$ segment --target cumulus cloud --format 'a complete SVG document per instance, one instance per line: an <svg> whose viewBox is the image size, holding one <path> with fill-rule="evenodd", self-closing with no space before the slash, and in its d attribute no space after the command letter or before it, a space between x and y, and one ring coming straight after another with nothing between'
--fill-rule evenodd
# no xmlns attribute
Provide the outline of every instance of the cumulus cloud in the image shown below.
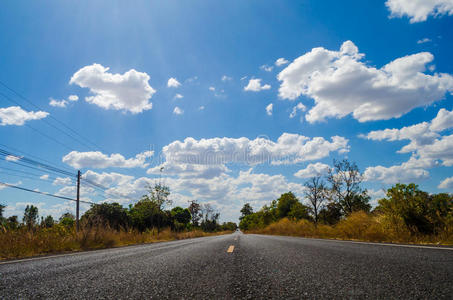
<svg viewBox="0 0 453 300"><path fill-rule="evenodd" d="M447 189L453 189L453 177L451 177L444 179L438 186L438 188Z"/></svg>
<svg viewBox="0 0 453 300"><path fill-rule="evenodd" d="M426 169L432 168L438 165L449 166L453 166L453 135L440 135L442 131L453 127L453 112L444 109L440 109L436 117L430 122L424 122L398 129L389 129L373 131L362 137L374 140L385 140L389 141L406 140L411 141L397 152L402 153L412 153L411 158L406 162L399 165L388 167L379 166L366 168L365 175L368 180L378 180L388 183L392 183L404 181L412 181L427 178L429 174Z"/></svg>
<svg viewBox="0 0 453 300"><path fill-rule="evenodd" d="M427 38L424 38L419 40L418 39L417 44L421 44L431 42L431 39Z"/></svg>
<svg viewBox="0 0 453 300"><path fill-rule="evenodd" d="M270 104L266 106L265 111L266 109L266 114L270 116L273 114L273 103L270 103Z"/></svg>
<svg viewBox="0 0 453 300"><path fill-rule="evenodd" d="M277 66L281 66L286 64L290 62L284 58L279 58L275 61L275 65Z"/></svg>
<svg viewBox="0 0 453 300"><path fill-rule="evenodd" d="M220 138L203 139L197 140L193 138L189 137L182 141L175 141L163 147L163 154L168 162L185 164L218 165L230 163L239 163L248 165L252 165L264 163L283 164L288 164L320 159L328 156L332 152L344 153L349 151L348 140L343 137L337 136L333 136L330 141L320 137L309 138L298 134L283 133L276 142L270 140L266 138L261 137L251 140L245 137L237 138L230 138L226 137Z"/></svg>
<svg viewBox="0 0 453 300"><path fill-rule="evenodd" d="M106 173L107 172L98 173L91 170L88 170L82 175L82 179L88 180L102 186L106 187L110 187L112 186L125 184L133 180L135 176L126 175L119 173L114 172Z"/></svg>
<svg viewBox="0 0 453 300"><path fill-rule="evenodd" d="M206 109L205 108L205 106L201 106L197 109L202 110Z"/></svg>
<svg viewBox="0 0 453 300"><path fill-rule="evenodd" d="M215 91L215 87L211 86L210 85L209 90L214 92Z"/></svg>
<svg viewBox="0 0 453 300"><path fill-rule="evenodd" d="M221 79L221 80L225 82L226 81L231 81L232 79L233 78L226 75L223 75Z"/></svg>
<svg viewBox="0 0 453 300"><path fill-rule="evenodd" d="M271 72L273 70L273 66L263 65L259 67L261 68L260 69L267 72Z"/></svg>
<svg viewBox="0 0 453 300"><path fill-rule="evenodd" d="M134 114L139 113L152 108L152 103L148 101L156 91L148 83L150 78L148 74L131 69L123 74L113 74L108 72L109 68L103 66L99 64L94 64L82 68L75 73L70 80L70 84L76 84L83 88L89 88L94 95L84 98L88 102L97 105L102 108L126 111Z"/></svg>
<svg viewBox="0 0 453 300"><path fill-rule="evenodd" d="M43 180L47 180L49 177L49 175L47 174L45 174L39 177L39 178Z"/></svg>
<svg viewBox="0 0 453 300"><path fill-rule="evenodd" d="M72 184L72 182L71 178L67 177L57 177L53 182L52 184L55 185L68 185Z"/></svg>
<svg viewBox="0 0 453 300"><path fill-rule="evenodd" d="M182 115L184 112L182 109L177 106L176 106L173 111L174 114L178 115Z"/></svg>
<svg viewBox="0 0 453 300"><path fill-rule="evenodd" d="M410 18L410 23L422 22L427 20L428 16L432 16L437 17L444 15L453 15L453 0L387 0L386 5L391 13L390 17L398 17L400 18L406 16Z"/></svg>
<svg viewBox="0 0 453 300"><path fill-rule="evenodd" d="M163 173L164 175L177 176L183 178L190 177L203 178L208 179L212 178L217 177L230 171L225 165L217 164L219 165L209 165L189 164L185 164L169 162L166 162L162 164L154 167L147 170L147 174L155 174L155 175Z"/></svg>
<svg viewBox="0 0 453 300"><path fill-rule="evenodd" d="M173 97L176 99L182 99L184 96L183 95L178 93L179 94L177 94Z"/></svg>
<svg viewBox="0 0 453 300"><path fill-rule="evenodd" d="M301 103L299 103L295 106L294 106L289 116L289 118L294 118L297 114L298 111L302 112L306 110L306 107ZM302 121L302 118L301 119Z"/></svg>
<svg viewBox="0 0 453 300"><path fill-rule="evenodd" d="M427 52L418 53L396 59L379 69L368 65L361 59L365 56L359 52L357 47L352 41L345 41L339 51L331 51L321 47L313 49L309 52L299 57L280 72L277 78L281 83L279 90L279 98L293 100L302 95L312 98L315 102L315 106L307 113L306 118L311 123L324 120L329 117L342 118L349 114L361 122L394 118L399 117L417 107L428 105L444 98L447 92L453 93L453 76L446 74L439 74L429 75L424 73L427 64L433 61L433 55Z"/></svg>
<svg viewBox="0 0 453 300"><path fill-rule="evenodd" d="M322 163L318 162L316 163L307 165L307 167L298 171L293 175L300 178L309 178L317 176L321 176L327 174L328 170L330 169L329 165Z"/></svg>
<svg viewBox="0 0 453 300"><path fill-rule="evenodd" d="M258 92L264 90L268 90L272 87L268 84L261 85L261 79L250 79L248 85L244 87L244 90L247 91L251 91Z"/></svg>
<svg viewBox="0 0 453 300"><path fill-rule="evenodd" d="M107 155L99 151L85 152L72 151L63 157L62 161L67 164L74 168L78 169L85 168L107 168L111 167L122 168L134 168L139 167L144 168L148 166L148 163L146 163L146 159L152 156L155 153L152 151L146 151L138 154L133 158L126 159L125 157L120 154L115 154Z"/></svg>
<svg viewBox="0 0 453 300"><path fill-rule="evenodd" d="M12 106L5 108L0 108L0 126L12 125L21 126L25 124L25 122L32 120L37 120L45 118L50 114L43 111L32 112L34 111L24 111L21 107L17 106Z"/></svg>
<svg viewBox="0 0 453 300"><path fill-rule="evenodd" d="M172 78L169 79L167 83L167 86L172 88L176 88L180 86L181 86L181 84L177 79L172 77Z"/></svg>
<svg viewBox="0 0 453 300"><path fill-rule="evenodd" d="M67 106L69 102L74 102L78 101L79 97L76 95L70 95L66 101L66 99L58 100L51 98L50 99L49 105L51 106L64 108L65 107Z"/></svg>

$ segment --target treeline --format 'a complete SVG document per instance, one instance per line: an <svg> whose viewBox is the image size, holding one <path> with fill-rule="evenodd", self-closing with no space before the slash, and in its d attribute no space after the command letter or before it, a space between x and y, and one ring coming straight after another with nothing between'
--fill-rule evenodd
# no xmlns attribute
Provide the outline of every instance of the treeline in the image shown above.
<svg viewBox="0 0 453 300"><path fill-rule="evenodd" d="M277 199L262 207L259 211L253 212L252 207L247 203L242 207L239 227L244 231L319 237L362 239L380 241L394 241L415 242L419 241L453 243L453 196L447 193L431 194L421 190L414 184L397 184L386 191L386 197L379 200L377 207L372 210L368 193L362 186L363 177L355 163L344 161L334 161L333 166L328 172L326 176L317 176L310 179L305 183L305 191L303 203L291 192L283 194Z"/></svg>
<svg viewBox="0 0 453 300"><path fill-rule="evenodd" d="M156 185L148 187L148 194L143 196L139 201L126 207L118 203L104 203L97 205L92 205L90 209L83 214L80 220L81 226L86 227L104 226L119 231L136 230L143 232L149 230L155 230L159 233L164 228L169 228L173 231L179 232L200 229L206 232L213 232L230 230L231 231L237 228L236 223L230 222L219 224L220 213L216 211L208 204L201 205L196 201L191 201L187 208L183 208L178 206L168 210L164 208L172 203L169 198L170 192L168 187L157 183ZM8 218L3 218L4 205L0 205L0 225L5 230L13 230L23 228L30 230L35 230L41 228L48 228L59 225L71 228L75 226L75 218L73 214L69 213L65 213L57 221L51 216L39 218L38 207L31 205L26 205L25 212L21 223L16 215Z"/></svg>

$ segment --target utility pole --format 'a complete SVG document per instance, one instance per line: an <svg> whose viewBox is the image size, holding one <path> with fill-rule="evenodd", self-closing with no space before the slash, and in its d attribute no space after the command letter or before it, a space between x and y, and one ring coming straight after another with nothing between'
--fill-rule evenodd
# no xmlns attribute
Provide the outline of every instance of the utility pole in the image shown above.
<svg viewBox="0 0 453 300"><path fill-rule="evenodd" d="M80 170L78 170L77 177L77 186L76 211L76 227L77 233L79 230L79 212L80 188L80 184L81 174Z"/></svg>

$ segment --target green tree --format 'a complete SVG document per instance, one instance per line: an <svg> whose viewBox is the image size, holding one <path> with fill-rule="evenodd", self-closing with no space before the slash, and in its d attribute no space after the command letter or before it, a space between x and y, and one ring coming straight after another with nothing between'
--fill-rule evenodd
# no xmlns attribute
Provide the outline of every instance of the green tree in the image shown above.
<svg viewBox="0 0 453 300"><path fill-rule="evenodd" d="M72 214L68 212L65 212L59 219L59 224L60 224L66 227L71 228L74 226L75 222L75 216Z"/></svg>
<svg viewBox="0 0 453 300"><path fill-rule="evenodd" d="M51 228L54 224L55 222L52 216L50 215L48 215L43 221L41 225L42 226L46 227L47 228Z"/></svg>
<svg viewBox="0 0 453 300"><path fill-rule="evenodd" d="M24 212L23 221L25 223L29 230L33 228L37 223L38 219L38 208L35 206L31 205L27 205Z"/></svg>
<svg viewBox="0 0 453 300"><path fill-rule="evenodd" d="M290 210L287 216L291 219L296 220L304 219L311 220L311 218L309 214L309 208L298 201L292 205Z"/></svg>
<svg viewBox="0 0 453 300"><path fill-rule="evenodd" d="M362 189L361 185L363 177L356 164L345 159L341 161L333 161L334 168L329 170L328 179L331 185L331 194L332 198L341 208L342 214L346 216L355 211L361 210L368 211L370 210L369 199L366 189Z"/></svg>
<svg viewBox="0 0 453 300"><path fill-rule="evenodd" d="M339 222L342 216L342 209L340 205L338 203L334 202L329 202L326 206L321 209L319 213L319 220L328 225L333 225Z"/></svg>
<svg viewBox="0 0 453 300"><path fill-rule="evenodd" d="M129 224L129 217L126 210L123 206L118 203L103 203L99 205L92 205L90 209L82 216L81 220L86 222L91 226L95 225L99 225L108 226L116 230L120 230L122 228L126 228Z"/></svg>
<svg viewBox="0 0 453 300"><path fill-rule="evenodd" d="M7 218L6 221L7 228L12 229L18 229L20 224L19 223L18 216L14 215Z"/></svg>
<svg viewBox="0 0 453 300"><path fill-rule="evenodd" d="M178 207L173 208L171 211L171 216L173 220L173 228L179 231L180 230L187 228L187 226L191 220L191 215L189 210L188 209L184 209L178 206Z"/></svg>
<svg viewBox="0 0 453 300"><path fill-rule="evenodd" d="M141 231L145 231L146 229L150 229L157 224L157 215L160 213L159 208L149 197L145 196L139 201L130 207L129 214L133 227Z"/></svg>
<svg viewBox="0 0 453 300"><path fill-rule="evenodd" d="M245 203L243 207L240 211L241 213L241 217L240 215L239 220L241 220L245 217L252 214L253 213L253 209L249 203Z"/></svg>
<svg viewBox="0 0 453 300"><path fill-rule="evenodd" d="M220 214L221 213L216 212L213 207L209 204L206 204L202 206L203 218L201 223L201 227L203 231L209 232L213 232L219 229L218 218L219 220Z"/></svg>
<svg viewBox="0 0 453 300"><path fill-rule="evenodd" d="M289 192L281 195L277 200L277 210L278 216L279 218L283 218L287 217L291 210L294 205L297 205L299 202L295 195L291 192Z"/></svg>
<svg viewBox="0 0 453 300"><path fill-rule="evenodd" d="M376 210L392 217L402 218L404 222L413 233L431 234L443 229L445 223L449 217L452 217L453 205L453 197L447 194L430 195L426 192L420 190L417 184L398 184L387 190L387 197L379 200L379 205Z"/></svg>

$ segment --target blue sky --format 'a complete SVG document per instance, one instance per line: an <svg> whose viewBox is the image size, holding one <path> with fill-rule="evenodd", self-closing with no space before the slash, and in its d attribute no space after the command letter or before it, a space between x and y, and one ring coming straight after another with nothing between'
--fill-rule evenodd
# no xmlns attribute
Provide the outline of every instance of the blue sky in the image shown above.
<svg viewBox="0 0 453 300"><path fill-rule="evenodd" d="M398 182L415 182L429 192L452 192L453 146L452 127L453 64L451 57L453 38L453 3L449 0L439 1L437 6L421 1L412 6L408 0L372 1L135 1L134 5L121 1L49 1L39 3L30 1L3 1L0 10L0 80L37 106L33 106L1 85L0 92L21 105L17 105L0 95L0 148L19 154L6 145L46 160L59 167L75 171L81 167L85 177L108 188L106 195L82 185L83 198L92 201L121 201L124 205L143 194L146 183L153 183L162 165L164 181L171 187L174 205L185 205L193 199L212 204L221 212L222 220L236 220L243 202L251 202L256 209L285 191L292 190L302 198L303 184L310 176L323 172L333 159L347 158L356 162L365 175L365 184L374 198L382 196L382 189ZM73 210L73 203L0 187L0 202L8 206L7 215L21 214L26 203L38 204L42 214L58 215ZM26 169L0 159L0 181L74 198L74 180L48 178L33 180L7 174L5 168ZM61 133L56 127L66 130L55 118L97 145L88 147ZM45 171L29 170L37 175L47 175Z"/></svg>

